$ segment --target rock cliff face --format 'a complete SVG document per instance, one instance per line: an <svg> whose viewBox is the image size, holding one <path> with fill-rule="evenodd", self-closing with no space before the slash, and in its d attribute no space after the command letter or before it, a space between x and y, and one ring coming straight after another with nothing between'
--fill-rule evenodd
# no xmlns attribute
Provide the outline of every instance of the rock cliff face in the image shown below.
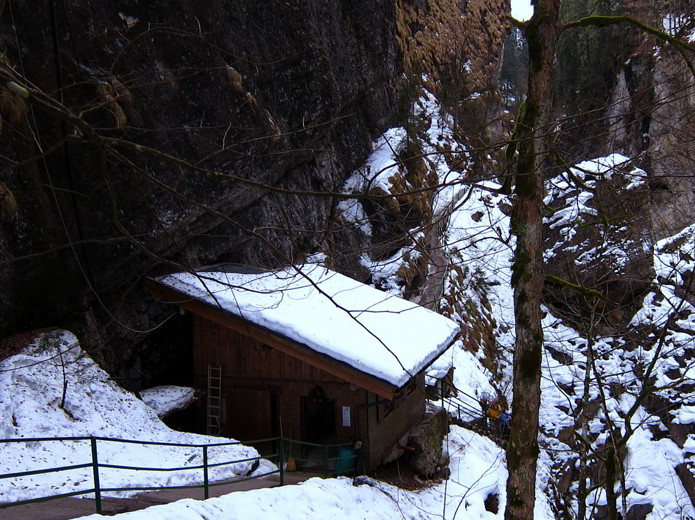
<svg viewBox="0 0 695 520"><path fill-rule="evenodd" d="M226 262L276 266L299 260L308 253L357 243L334 216L334 193L370 151L370 143L393 123L402 71L415 60L427 60L431 79L443 70L451 83L458 73L465 73L467 90L483 89L497 69L508 0L484 0L433 2L418 0L307 0L250 2L237 0L142 2L133 0L117 3L71 2L67 4L29 2L20 9L9 3L0 8L0 76L33 92L29 99L0 88L0 229L0 338L17 331L56 325L70 327L123 385L136 387L158 381L158 373L186 366L186 320L170 318L173 308L155 303L141 287L144 276ZM449 35L457 44L448 50Z"/></svg>
<svg viewBox="0 0 695 520"><path fill-rule="evenodd" d="M650 226L656 240L675 234L695 220L695 187L691 173L695 164L693 153L693 129L695 125L695 87L691 82L692 73L682 55L673 47L645 38L642 46L625 64L619 74L609 114L612 118L613 131L608 141L615 144L628 155L640 158L643 167L650 177L649 187L651 193ZM692 27L685 25L678 36L685 38Z"/></svg>
<svg viewBox="0 0 695 520"><path fill-rule="evenodd" d="M108 368L127 378L142 378L142 353L150 350L149 363L168 360L173 354L160 347L179 335L179 325L167 326L134 349L120 346L139 342L172 311L149 300L139 284L144 274L176 268L163 260L193 267L223 261L270 266L289 262L320 247L334 200L328 196L308 197L264 191L244 182L248 179L290 190L333 192L369 150L369 144L391 118L394 81L402 68L395 40L394 6L390 0L233 1L215 0L207 2L30 2L19 8L6 3L1 19L2 54L0 66L25 78L27 85L53 97L97 132L96 139L3 88L0 99L2 122L0 192L0 338L14 331L65 323L86 334ZM172 160L146 147L182 159Z"/></svg>

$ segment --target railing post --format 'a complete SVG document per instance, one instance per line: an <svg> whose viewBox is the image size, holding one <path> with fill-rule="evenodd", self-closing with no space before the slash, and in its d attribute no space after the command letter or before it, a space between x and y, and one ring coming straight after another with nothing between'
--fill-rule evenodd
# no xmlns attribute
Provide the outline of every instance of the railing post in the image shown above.
<svg viewBox="0 0 695 520"><path fill-rule="evenodd" d="M323 447L324 465L324 469L325 477L329 477L328 466L328 448L327 444L324 444Z"/></svg>
<svg viewBox="0 0 695 520"><path fill-rule="evenodd" d="M101 514L102 510L101 498L100 485L98 464L97 443L95 437L91 436L90 438L92 461L93 469L94 489L96 509L96 514Z"/></svg>
<svg viewBox="0 0 695 520"><path fill-rule="evenodd" d="M203 462L204 484L204 498L207 499L209 498L209 487L208 464L208 446L204 444L203 449Z"/></svg>
<svg viewBox="0 0 695 520"><path fill-rule="evenodd" d="M281 436L279 439L278 460L280 480L280 486L284 486L284 438Z"/></svg>

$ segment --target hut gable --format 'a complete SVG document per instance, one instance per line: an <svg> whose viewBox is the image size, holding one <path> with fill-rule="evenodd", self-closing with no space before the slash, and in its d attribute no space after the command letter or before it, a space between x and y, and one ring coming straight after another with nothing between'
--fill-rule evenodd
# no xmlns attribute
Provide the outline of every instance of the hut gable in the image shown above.
<svg viewBox="0 0 695 520"><path fill-rule="evenodd" d="M178 273L156 279L156 285L175 291L178 295L169 292L165 297L185 307L186 300L201 302L225 316L234 329L249 329L251 336L266 335L273 338L272 345L282 344L286 353L338 366L336 363L384 383L394 391L403 387L414 376L434 361L457 337L460 328L453 321L418 305L388 294L320 266L305 265L272 272L251 273L225 272ZM344 373L334 374L345 377Z"/></svg>

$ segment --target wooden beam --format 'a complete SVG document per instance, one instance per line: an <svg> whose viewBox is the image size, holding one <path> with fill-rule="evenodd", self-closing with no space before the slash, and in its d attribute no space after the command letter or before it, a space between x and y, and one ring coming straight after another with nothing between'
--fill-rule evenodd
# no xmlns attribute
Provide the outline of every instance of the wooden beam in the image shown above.
<svg viewBox="0 0 695 520"><path fill-rule="evenodd" d="M376 377L358 370L344 362L334 359L328 355L316 351L298 342L243 319L225 310L164 285L149 277L146 281L146 286L153 295L161 301L177 305L182 308L268 345L290 356L372 392L390 400L394 398L398 391L398 387Z"/></svg>

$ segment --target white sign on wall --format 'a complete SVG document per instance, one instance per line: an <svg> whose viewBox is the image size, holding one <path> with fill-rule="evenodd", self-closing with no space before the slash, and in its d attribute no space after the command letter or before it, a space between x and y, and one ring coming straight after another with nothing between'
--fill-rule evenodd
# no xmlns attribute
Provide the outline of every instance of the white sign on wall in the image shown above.
<svg viewBox="0 0 695 520"><path fill-rule="evenodd" d="M342 409L342 422L344 427L350 427L351 425L351 410L350 406L343 406Z"/></svg>

